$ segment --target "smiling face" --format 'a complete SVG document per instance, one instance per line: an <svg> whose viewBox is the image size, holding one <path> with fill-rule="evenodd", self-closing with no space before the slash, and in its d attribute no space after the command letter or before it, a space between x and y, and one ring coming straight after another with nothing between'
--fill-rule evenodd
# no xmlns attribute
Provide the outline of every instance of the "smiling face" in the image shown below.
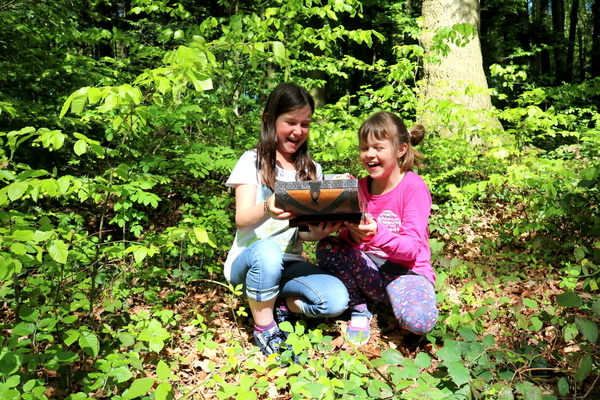
<svg viewBox="0 0 600 400"><path fill-rule="evenodd" d="M277 138L277 153L287 160L291 160L291 156L304 144L308 137L310 123L312 116L312 110L308 105L279 115L275 121L275 130Z"/></svg>
<svg viewBox="0 0 600 400"><path fill-rule="evenodd" d="M398 163L399 159L405 154L408 146L405 144L400 144L400 146L395 147L390 139L377 139L374 135L370 134L367 138L360 143L360 159L362 164L368 172L372 179L380 181L384 187L390 185L394 185L398 182L402 175Z"/></svg>

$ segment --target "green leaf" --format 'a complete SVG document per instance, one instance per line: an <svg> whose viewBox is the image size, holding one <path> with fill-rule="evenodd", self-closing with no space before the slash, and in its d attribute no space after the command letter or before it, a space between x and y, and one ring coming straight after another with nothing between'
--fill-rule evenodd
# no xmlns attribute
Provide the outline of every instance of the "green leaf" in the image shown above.
<svg viewBox="0 0 600 400"><path fill-rule="evenodd" d="M582 248L578 247L577 246L574 250L574 254L577 261L580 261L585 258L586 254Z"/></svg>
<svg viewBox="0 0 600 400"><path fill-rule="evenodd" d="M488 306L481 306L475 311L474 316L475 318L479 318L485 315L485 313L491 308Z"/></svg>
<svg viewBox="0 0 600 400"><path fill-rule="evenodd" d="M22 356L15 352L9 351L0 356L0 375L3 375L9 377L8 380L14 382L16 381L15 386L19 383L20 377L17 375L12 375L20 369Z"/></svg>
<svg viewBox="0 0 600 400"><path fill-rule="evenodd" d="M161 360L157 365L156 372L158 380L163 381L163 382L168 381L172 374L168 364Z"/></svg>
<svg viewBox="0 0 600 400"><path fill-rule="evenodd" d="M35 323L22 322L18 324L13 328L12 333L17 336L27 336L31 334L35 331Z"/></svg>
<svg viewBox="0 0 600 400"><path fill-rule="evenodd" d="M163 328L159 321L155 319L152 319L149 324L148 327L141 332L138 337L138 340L147 341L149 347L151 351L160 352L164 346L164 341L170 338L170 334L167 330Z"/></svg>
<svg viewBox="0 0 600 400"><path fill-rule="evenodd" d="M466 341L476 341L477 339L477 335L472 329L465 327L458 329L458 332L462 338Z"/></svg>
<svg viewBox="0 0 600 400"><path fill-rule="evenodd" d="M465 367L461 361L456 361L454 362L449 362L443 363L447 368L449 374L457 386L462 386L469 382L471 378L471 375L469 369Z"/></svg>
<svg viewBox="0 0 600 400"><path fill-rule="evenodd" d="M368 386L367 391L371 398L377 399L382 398L389 398L393 393L390 387L385 382L377 380L372 380Z"/></svg>
<svg viewBox="0 0 600 400"><path fill-rule="evenodd" d="M22 264L19 260L9 257L0 257L0 281L5 280L9 278L14 274L20 272L22 268Z"/></svg>
<svg viewBox="0 0 600 400"><path fill-rule="evenodd" d="M13 243L10 247L10 251L15 254L18 255L23 255L27 253L27 245L26 247L23 243L15 242L17 243Z"/></svg>
<svg viewBox="0 0 600 400"><path fill-rule="evenodd" d="M207 243L213 247L215 247L216 246L215 241L213 236L207 232L205 228L199 227L193 227L193 232L197 240L202 243Z"/></svg>
<svg viewBox="0 0 600 400"><path fill-rule="evenodd" d="M115 378L118 383L122 383L127 381L131 379L133 376L133 374L129 368L124 366L120 366L120 367L113 368L109 371L108 375Z"/></svg>
<svg viewBox="0 0 600 400"><path fill-rule="evenodd" d="M515 389L523 395L523 400L543 400L543 397L541 389L530 382L520 382L515 385Z"/></svg>
<svg viewBox="0 0 600 400"><path fill-rule="evenodd" d="M600 315L600 299L598 299L592 304L591 309L596 315Z"/></svg>
<svg viewBox="0 0 600 400"><path fill-rule="evenodd" d="M572 292L570 292L566 293L560 294L556 296L557 302L560 306L565 307L581 307L582 305L582 301L580 297L576 294Z"/></svg>
<svg viewBox="0 0 600 400"><path fill-rule="evenodd" d="M105 98L103 103L99 108L98 106L98 111L102 113L105 113L115 108L118 104L118 100L115 94L116 93L109 93Z"/></svg>
<svg viewBox="0 0 600 400"><path fill-rule="evenodd" d="M303 386L303 390L309 391L308 392L310 396L309 398L316 399L322 398L324 393L326 393L328 389L327 386L324 385L320 383L309 383Z"/></svg>
<svg viewBox="0 0 600 400"><path fill-rule="evenodd" d="M568 394L569 390L569 384L566 378L564 377L559 378L559 379L557 384L559 393L561 397L565 397Z"/></svg>
<svg viewBox="0 0 600 400"><path fill-rule="evenodd" d="M456 362L462 360L460 351L458 347L459 346L458 342L452 340L448 340L444 342L444 346L435 353L438 358L445 362Z"/></svg>
<svg viewBox="0 0 600 400"><path fill-rule="evenodd" d="M78 342L79 345L85 353L91 356L96 357L99 352L99 341L97 337L93 332L86 330L81 329L80 332L80 336Z"/></svg>
<svg viewBox="0 0 600 400"><path fill-rule="evenodd" d="M512 390L510 386L504 386L500 391L497 398L499 400L514 400L514 395Z"/></svg>
<svg viewBox="0 0 600 400"><path fill-rule="evenodd" d="M398 372L398 376L402 379L412 380L416 379L421 375L422 371L414 364L413 360L407 359L402 365L402 369Z"/></svg>
<svg viewBox="0 0 600 400"><path fill-rule="evenodd" d="M8 196L11 201L14 201L22 197L23 195L29 187L31 185L26 181L18 181L20 182L15 182L11 184L6 187L7 193Z"/></svg>
<svg viewBox="0 0 600 400"><path fill-rule="evenodd" d="M166 382L161 382L158 386L155 391L155 400L173 400L175 395L172 385Z"/></svg>
<svg viewBox="0 0 600 400"><path fill-rule="evenodd" d="M29 379L23 386L23 391L26 392L30 392L36 385L36 380L34 379Z"/></svg>
<svg viewBox="0 0 600 400"><path fill-rule="evenodd" d="M56 180L54 179L45 179L39 181L39 188L46 194L51 197L56 197L59 192L58 184Z"/></svg>
<svg viewBox="0 0 600 400"><path fill-rule="evenodd" d="M598 327L596 323L587 319L581 317L575 316L575 323L580 332L583 334L586 339L592 343L596 343L598 336Z"/></svg>
<svg viewBox="0 0 600 400"><path fill-rule="evenodd" d="M88 95L87 95L89 87L85 87L80 89L74 93L71 102L71 113L78 114L82 112L84 108L87 101Z"/></svg>
<svg viewBox="0 0 600 400"><path fill-rule="evenodd" d="M539 317L535 316L530 318L531 325L529 328L531 331L536 332L541 330L543 326L543 322L541 321Z"/></svg>
<svg viewBox="0 0 600 400"><path fill-rule="evenodd" d="M148 250L146 247L140 246L133 252L133 253L135 261L138 263L140 263L145 259L148 254Z"/></svg>
<svg viewBox="0 0 600 400"><path fill-rule="evenodd" d="M576 373L575 380L578 382L583 382L587 377L592 370L593 366L593 362L591 354L585 354L581 359Z"/></svg>
<svg viewBox="0 0 600 400"><path fill-rule="evenodd" d="M577 327L574 323L567 323L563 328L563 334L564 340L568 342L574 339L577 335L579 331Z"/></svg>
<svg viewBox="0 0 600 400"><path fill-rule="evenodd" d="M79 331L72 329L70 329L63 333L62 337L64 342L67 346L69 346L77 341L80 335Z"/></svg>
<svg viewBox="0 0 600 400"><path fill-rule="evenodd" d="M68 111L70 107L72 101L72 97L74 95L72 95L70 96L69 96L63 105L60 112L59 117L60 118L64 117L64 116Z"/></svg>
<svg viewBox="0 0 600 400"><path fill-rule="evenodd" d="M495 339L493 335L489 334L485 336L484 335L482 342L482 344L486 347L494 347L495 345Z"/></svg>
<svg viewBox="0 0 600 400"><path fill-rule="evenodd" d="M71 188L72 181L70 176L63 176L58 179L57 180L57 185L59 192L59 194L64 195L68 193L70 186Z"/></svg>
<svg viewBox="0 0 600 400"><path fill-rule="evenodd" d="M69 253L67 244L61 240L58 239L53 241L48 248L48 252L54 261L61 264L66 264L68 256Z"/></svg>
<svg viewBox="0 0 600 400"><path fill-rule="evenodd" d="M133 398L144 396L148 394L154 383L154 379L146 377L144 378L140 378L135 380L131 385L125 392L123 396L123 400L135 399Z"/></svg>
<svg viewBox="0 0 600 400"><path fill-rule="evenodd" d="M203 78L205 79L198 79L193 82L194 86L197 91L207 91L213 89L213 84L212 79L208 78Z"/></svg>
<svg viewBox="0 0 600 400"><path fill-rule="evenodd" d="M62 319L63 323L68 324L72 324L77 321L79 320L78 316L74 315L68 315L70 316L66 316Z"/></svg>
<svg viewBox="0 0 600 400"><path fill-rule="evenodd" d="M40 134L39 139L43 144L43 145L51 150L55 150L60 148L63 146L65 139L65 135L61 131L55 130L40 129Z"/></svg>
<svg viewBox="0 0 600 400"><path fill-rule="evenodd" d="M40 309L35 307L30 307L26 305L22 305L19 310L19 317L24 321L30 322L34 322L35 323L40 317Z"/></svg>
<svg viewBox="0 0 600 400"><path fill-rule="evenodd" d="M90 104L94 104L101 100L102 95L102 91L99 89L95 87L89 87L88 93L87 94L88 100Z"/></svg>
<svg viewBox="0 0 600 400"><path fill-rule="evenodd" d="M61 351L56 354L56 359L61 362L64 363L71 363L79 359L79 355L76 353L72 351Z"/></svg>
<svg viewBox="0 0 600 400"><path fill-rule="evenodd" d="M15 179L15 175L11 172L6 170L1 170L0 168L0 178L2 178L5 180L10 181Z"/></svg>
<svg viewBox="0 0 600 400"><path fill-rule="evenodd" d="M87 152L87 143L82 138L75 143L74 148L75 153L79 156Z"/></svg>
<svg viewBox="0 0 600 400"><path fill-rule="evenodd" d="M164 348L164 340L163 340L159 338L153 338L149 340L148 341L148 348L152 351L158 353Z"/></svg>
<svg viewBox="0 0 600 400"><path fill-rule="evenodd" d="M381 357L385 362L386 364L390 365L394 365L401 364L404 362L405 358L399 351L392 349L387 349L382 353Z"/></svg>
<svg viewBox="0 0 600 400"><path fill-rule="evenodd" d="M431 364L431 357L425 352L419 352L415 358L414 361L416 366L423 369L429 368Z"/></svg>
<svg viewBox="0 0 600 400"><path fill-rule="evenodd" d="M117 337L121 343L121 347L129 347L134 345L135 343L135 338L130 334L126 332L120 332Z"/></svg>
<svg viewBox="0 0 600 400"><path fill-rule="evenodd" d="M163 77L157 77L155 82L157 90L162 94L164 94L171 89L171 84L169 80Z"/></svg>
<svg viewBox="0 0 600 400"><path fill-rule="evenodd" d="M524 305L529 308L534 309L538 309L538 303L534 300L527 298L523 298L522 300Z"/></svg>
<svg viewBox="0 0 600 400"><path fill-rule="evenodd" d="M280 60L286 58L286 52L284 44L278 41L274 41L272 44L273 48L273 53L275 58Z"/></svg>

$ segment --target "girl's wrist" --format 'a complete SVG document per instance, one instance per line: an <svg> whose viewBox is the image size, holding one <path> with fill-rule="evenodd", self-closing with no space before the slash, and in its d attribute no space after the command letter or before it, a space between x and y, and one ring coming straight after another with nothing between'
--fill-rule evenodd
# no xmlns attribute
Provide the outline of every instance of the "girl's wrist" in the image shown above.
<svg viewBox="0 0 600 400"><path fill-rule="evenodd" d="M265 215L269 218L272 218L271 215L268 205L268 202L271 196L270 194L264 201L263 203L263 207Z"/></svg>
<svg viewBox="0 0 600 400"><path fill-rule="evenodd" d="M354 232L350 231L348 235L352 243L353 243L356 245L360 245L362 242L361 238L357 236Z"/></svg>

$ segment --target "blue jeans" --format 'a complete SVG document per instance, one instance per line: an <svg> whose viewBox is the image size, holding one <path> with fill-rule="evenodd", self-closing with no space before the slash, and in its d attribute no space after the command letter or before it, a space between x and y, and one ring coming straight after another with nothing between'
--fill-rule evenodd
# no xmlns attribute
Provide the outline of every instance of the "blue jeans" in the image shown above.
<svg viewBox="0 0 600 400"><path fill-rule="evenodd" d="M307 261L283 261L283 254L278 245L270 240L260 240L253 243L242 252L232 263L230 283L236 286L240 284L244 285L244 291L249 298L258 302L267 301L277 297L300 297L300 309L306 316L318 318L333 317L341 314L347 309L349 298L347 290L343 283L325 270Z"/></svg>

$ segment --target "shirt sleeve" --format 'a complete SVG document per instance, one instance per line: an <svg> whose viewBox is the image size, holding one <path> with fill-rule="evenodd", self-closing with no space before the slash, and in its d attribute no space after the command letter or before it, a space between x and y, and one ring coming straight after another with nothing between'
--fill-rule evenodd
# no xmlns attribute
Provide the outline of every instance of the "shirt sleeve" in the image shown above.
<svg viewBox="0 0 600 400"><path fill-rule="evenodd" d="M253 185L257 187L261 187L261 183L259 179L258 171L256 165L256 150L249 150L244 152L236 164L225 184L228 187L235 187L236 185L247 184Z"/></svg>
<svg viewBox="0 0 600 400"><path fill-rule="evenodd" d="M313 160L314 163L316 167L317 180L323 180L323 176L322 167L320 164Z"/></svg>

